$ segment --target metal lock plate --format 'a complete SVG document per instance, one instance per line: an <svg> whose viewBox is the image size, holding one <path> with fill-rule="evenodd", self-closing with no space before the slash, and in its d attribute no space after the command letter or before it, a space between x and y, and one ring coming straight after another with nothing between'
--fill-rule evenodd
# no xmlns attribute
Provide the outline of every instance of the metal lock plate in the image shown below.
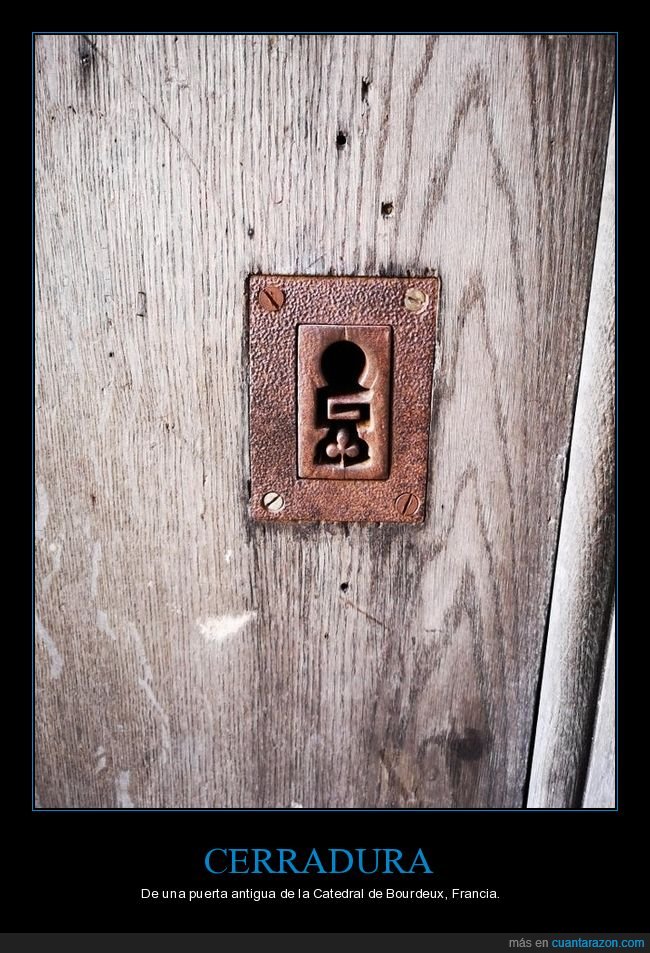
<svg viewBox="0 0 650 953"><path fill-rule="evenodd" d="M425 509L431 394L439 288L439 278L250 276L249 283L251 512L255 520L275 521L378 522L423 522Z"/></svg>

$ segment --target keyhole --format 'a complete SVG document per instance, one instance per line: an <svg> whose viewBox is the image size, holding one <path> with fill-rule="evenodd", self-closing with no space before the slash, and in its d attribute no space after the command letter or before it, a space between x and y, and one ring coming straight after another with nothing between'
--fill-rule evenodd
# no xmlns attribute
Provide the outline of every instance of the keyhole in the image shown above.
<svg viewBox="0 0 650 953"><path fill-rule="evenodd" d="M321 370L332 393L346 393L353 392L359 389L359 379L366 365L366 358L362 349L352 341L342 340L333 343L324 352L321 361Z"/></svg>
<svg viewBox="0 0 650 953"><path fill-rule="evenodd" d="M333 342L324 352L321 359L321 369L327 385L319 389L316 401L318 425L328 427L328 433L316 446L315 463L335 464L342 469L369 460L369 446L361 437L355 422L368 422L370 415L370 392L358 382L366 365L366 357L362 349L355 343L347 340Z"/></svg>
<svg viewBox="0 0 650 953"><path fill-rule="evenodd" d="M333 480L387 480L390 470L390 397L392 354L392 329L388 326L338 326L333 322L328 325L298 325L297 370L297 415L298 475L300 479Z"/></svg>

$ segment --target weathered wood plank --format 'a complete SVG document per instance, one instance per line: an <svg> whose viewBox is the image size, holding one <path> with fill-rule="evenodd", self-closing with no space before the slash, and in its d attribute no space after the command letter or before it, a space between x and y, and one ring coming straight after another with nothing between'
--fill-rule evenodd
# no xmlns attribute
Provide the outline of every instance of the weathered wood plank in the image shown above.
<svg viewBox="0 0 650 953"><path fill-rule="evenodd" d="M581 803L603 658L613 597L615 538L615 404L615 153L614 122L612 118L605 179L571 451L554 582L533 755L528 805L532 807L577 807Z"/></svg>
<svg viewBox="0 0 650 953"><path fill-rule="evenodd" d="M38 451L39 523L37 786L42 806L521 806L584 328L613 88L613 41L610 37L171 36L44 36L37 41ZM252 527L247 517L247 380L243 290L248 272L421 273L438 268L443 287L431 443L429 511L425 527Z"/></svg>
<svg viewBox="0 0 650 953"><path fill-rule="evenodd" d="M583 808L616 808L616 692L615 675L616 663L615 640L615 615L612 611L612 616L599 699L583 801Z"/></svg>

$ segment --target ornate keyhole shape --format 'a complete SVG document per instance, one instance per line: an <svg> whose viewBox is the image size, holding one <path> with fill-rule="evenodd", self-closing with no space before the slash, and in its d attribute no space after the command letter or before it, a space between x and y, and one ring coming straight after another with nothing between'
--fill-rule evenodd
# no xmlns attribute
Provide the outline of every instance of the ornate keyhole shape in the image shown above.
<svg viewBox="0 0 650 953"><path fill-rule="evenodd" d="M316 405L317 427L328 427L327 435L317 443L314 461L318 464L338 463L341 468L358 465L370 459L369 444L360 436L357 422L370 423L372 390L361 385L359 380L366 366L366 357L361 347L349 340L340 340L331 344L325 349L321 361L321 370L327 384L318 389Z"/></svg>

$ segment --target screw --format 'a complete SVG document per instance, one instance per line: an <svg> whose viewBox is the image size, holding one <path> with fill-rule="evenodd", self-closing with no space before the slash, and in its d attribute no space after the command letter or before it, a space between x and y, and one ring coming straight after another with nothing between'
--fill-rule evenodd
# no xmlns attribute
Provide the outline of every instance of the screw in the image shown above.
<svg viewBox="0 0 650 953"><path fill-rule="evenodd" d="M416 288L409 288L406 292L404 299L404 306L408 311L415 312L420 312L424 310L428 303L428 295L420 289Z"/></svg>
<svg viewBox="0 0 650 953"><path fill-rule="evenodd" d="M395 503L396 507L401 514L408 517L413 516L416 514L420 506L420 500L414 493L406 492L401 494L396 498Z"/></svg>
<svg viewBox="0 0 650 953"><path fill-rule="evenodd" d="M268 312L278 312L283 306L285 298L284 292L278 286L268 285L259 292L258 302L261 308Z"/></svg>
<svg viewBox="0 0 650 953"><path fill-rule="evenodd" d="M285 501L283 497L278 493L274 491L269 491L262 497L262 504L268 512L276 513L283 509Z"/></svg>

